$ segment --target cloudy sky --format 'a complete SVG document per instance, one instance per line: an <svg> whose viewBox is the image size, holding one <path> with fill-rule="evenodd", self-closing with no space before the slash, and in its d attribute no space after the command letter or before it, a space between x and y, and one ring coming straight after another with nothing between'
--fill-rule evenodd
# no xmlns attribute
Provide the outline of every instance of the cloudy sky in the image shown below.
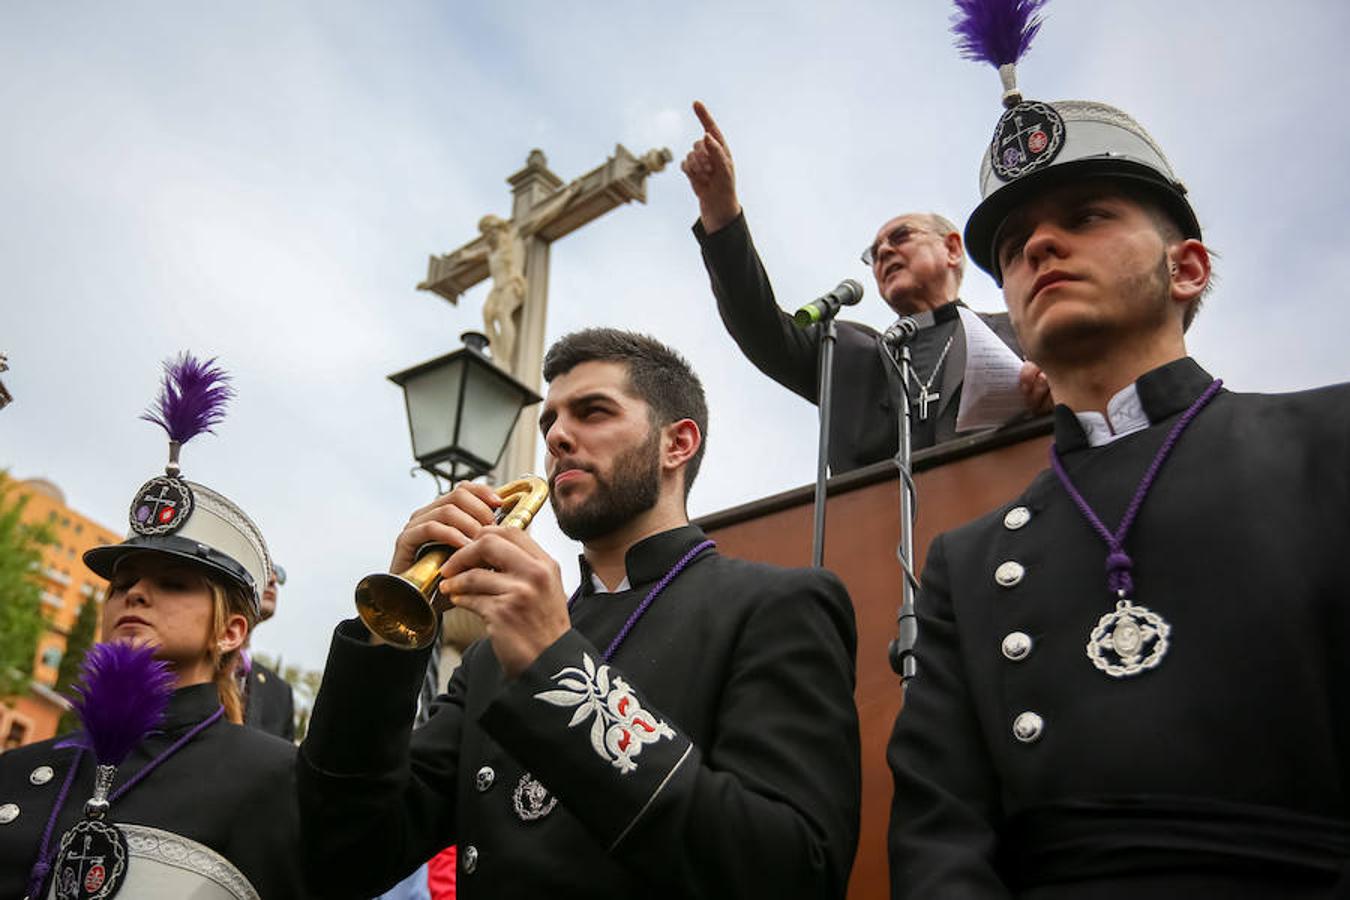
<svg viewBox="0 0 1350 900"><path fill-rule="evenodd" d="M945 2L725 3L254 2L157 4L124 2L7 3L0 15L0 207L0 351L9 353L14 404L0 413L0 468L57 482L76 509L120 531L131 492L164 463L163 433L135 418L156 391L159 361L185 348L217 357L235 376L239 397L224 426L184 448L184 473L233 497L259 522L291 576L278 618L258 632L256 646L315 668L321 664L333 622L350 614L353 583L384 564L401 523L434 494L428 477L414 478L401 397L385 375L455 348L460 331L479 327L483 285L456 306L417 290L429 256L468 241L483 213L510 214L506 178L536 146L565 181L601 163L620 141L636 154L664 145L681 157L699 133L689 102L707 101L733 146L746 213L783 305L800 304L849 276L868 279L856 255L886 217L913 208L934 208L962 221L977 200L977 163L999 112L997 75L952 51ZM1209 242L1219 251L1220 285L1190 336L1192 353L1236 390L1292 390L1348 378L1350 143L1345 121L1350 5L1302 0L1279 7L1247 0L1136 0L1127 4L1056 0L1020 79L1028 97L1102 99L1130 111L1153 131L1190 189ZM548 337L596 323L648 330L687 353L707 383L712 411L708 457L690 507L698 515L809 482L814 476L815 410L757 374L722 331L689 227L697 210L684 178L673 166L649 180L649 205L620 208L554 245ZM563 560L569 588L576 580L571 549L546 516L536 535ZM964 295L979 310L1002 308L992 282L973 272ZM857 317L884 328L889 318L871 286Z"/></svg>

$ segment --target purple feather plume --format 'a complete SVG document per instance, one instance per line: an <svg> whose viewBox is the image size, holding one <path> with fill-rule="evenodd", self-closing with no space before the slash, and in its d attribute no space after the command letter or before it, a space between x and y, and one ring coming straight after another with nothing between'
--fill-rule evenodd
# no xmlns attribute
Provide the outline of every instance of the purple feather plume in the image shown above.
<svg viewBox="0 0 1350 900"><path fill-rule="evenodd" d="M210 431L223 420L227 402L234 397L234 391L229 385L229 375L215 364L214 358L202 362L186 351L176 359L165 362L161 392L155 404L140 417L160 425L168 433L170 440L182 444L204 431Z"/></svg>
<svg viewBox="0 0 1350 900"><path fill-rule="evenodd" d="M165 662L153 658L154 647L119 643L98 643L90 648L82 665L80 682L75 685L72 703L84 729L61 745L92 749L98 764L119 766L143 738L161 725L176 680Z"/></svg>
<svg viewBox="0 0 1350 900"><path fill-rule="evenodd" d="M963 57L971 60L987 62L996 68L1018 62L1028 50L1042 23L1043 17L1040 13L1047 0L954 0L958 11L952 18L952 29L957 38L956 44Z"/></svg>

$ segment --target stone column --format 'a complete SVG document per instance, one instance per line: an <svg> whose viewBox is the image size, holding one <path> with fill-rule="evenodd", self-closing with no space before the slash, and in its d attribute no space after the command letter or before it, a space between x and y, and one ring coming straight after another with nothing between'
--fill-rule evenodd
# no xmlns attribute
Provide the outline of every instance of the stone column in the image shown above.
<svg viewBox="0 0 1350 900"><path fill-rule="evenodd" d="M526 297L518 314L515 359L503 363L517 379L542 394L541 374L547 316L548 280L550 243L536 234L523 238L525 253L524 273L527 283ZM525 167L507 179L513 194L512 220L517 223L528 221L535 206L563 186L562 180L547 168L547 161L542 151L535 149L529 155ZM537 438L538 407L530 407L523 411L494 476L495 483L503 483L526 473L534 473Z"/></svg>

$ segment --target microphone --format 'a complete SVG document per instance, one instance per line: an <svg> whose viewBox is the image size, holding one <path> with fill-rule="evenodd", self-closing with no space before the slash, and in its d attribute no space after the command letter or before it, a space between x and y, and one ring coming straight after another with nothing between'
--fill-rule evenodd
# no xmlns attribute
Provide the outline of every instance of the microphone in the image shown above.
<svg viewBox="0 0 1350 900"><path fill-rule="evenodd" d="M795 323L800 327L805 328L813 324L830 319L837 314L842 306L857 304L862 298L864 290L861 284L853 279L845 279L835 289L798 309L793 316Z"/></svg>
<svg viewBox="0 0 1350 900"><path fill-rule="evenodd" d="M902 316L883 334L882 339L884 344L892 350L896 350L911 339L920 330L915 319L909 316Z"/></svg>

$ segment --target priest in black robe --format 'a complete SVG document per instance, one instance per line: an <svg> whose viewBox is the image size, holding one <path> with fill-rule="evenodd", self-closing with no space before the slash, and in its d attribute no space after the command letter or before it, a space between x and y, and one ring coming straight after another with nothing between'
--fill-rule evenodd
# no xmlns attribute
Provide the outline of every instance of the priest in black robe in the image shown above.
<svg viewBox="0 0 1350 900"><path fill-rule="evenodd" d="M943 215L916 211L888 219L862 254L883 299L898 317L912 318L918 330L908 342L913 366L907 393L911 399L911 450L920 450L955 438L966 364L966 326L958 312L965 261L961 235ZM734 165L724 136L702 103L693 106L705 131L681 165L699 202L700 216L694 227L722 321L741 351L763 373L811 403L819 404L819 350L822 324L800 328L777 303L736 194ZM835 347L829 465L834 475L893 458L898 446L898 417L905 395L896 364L877 331L862 323L839 320ZM1028 414L1049 412L1048 389L1035 366L1024 366L1021 383ZM1020 348L1006 313L975 313L977 320L1020 356Z"/></svg>

